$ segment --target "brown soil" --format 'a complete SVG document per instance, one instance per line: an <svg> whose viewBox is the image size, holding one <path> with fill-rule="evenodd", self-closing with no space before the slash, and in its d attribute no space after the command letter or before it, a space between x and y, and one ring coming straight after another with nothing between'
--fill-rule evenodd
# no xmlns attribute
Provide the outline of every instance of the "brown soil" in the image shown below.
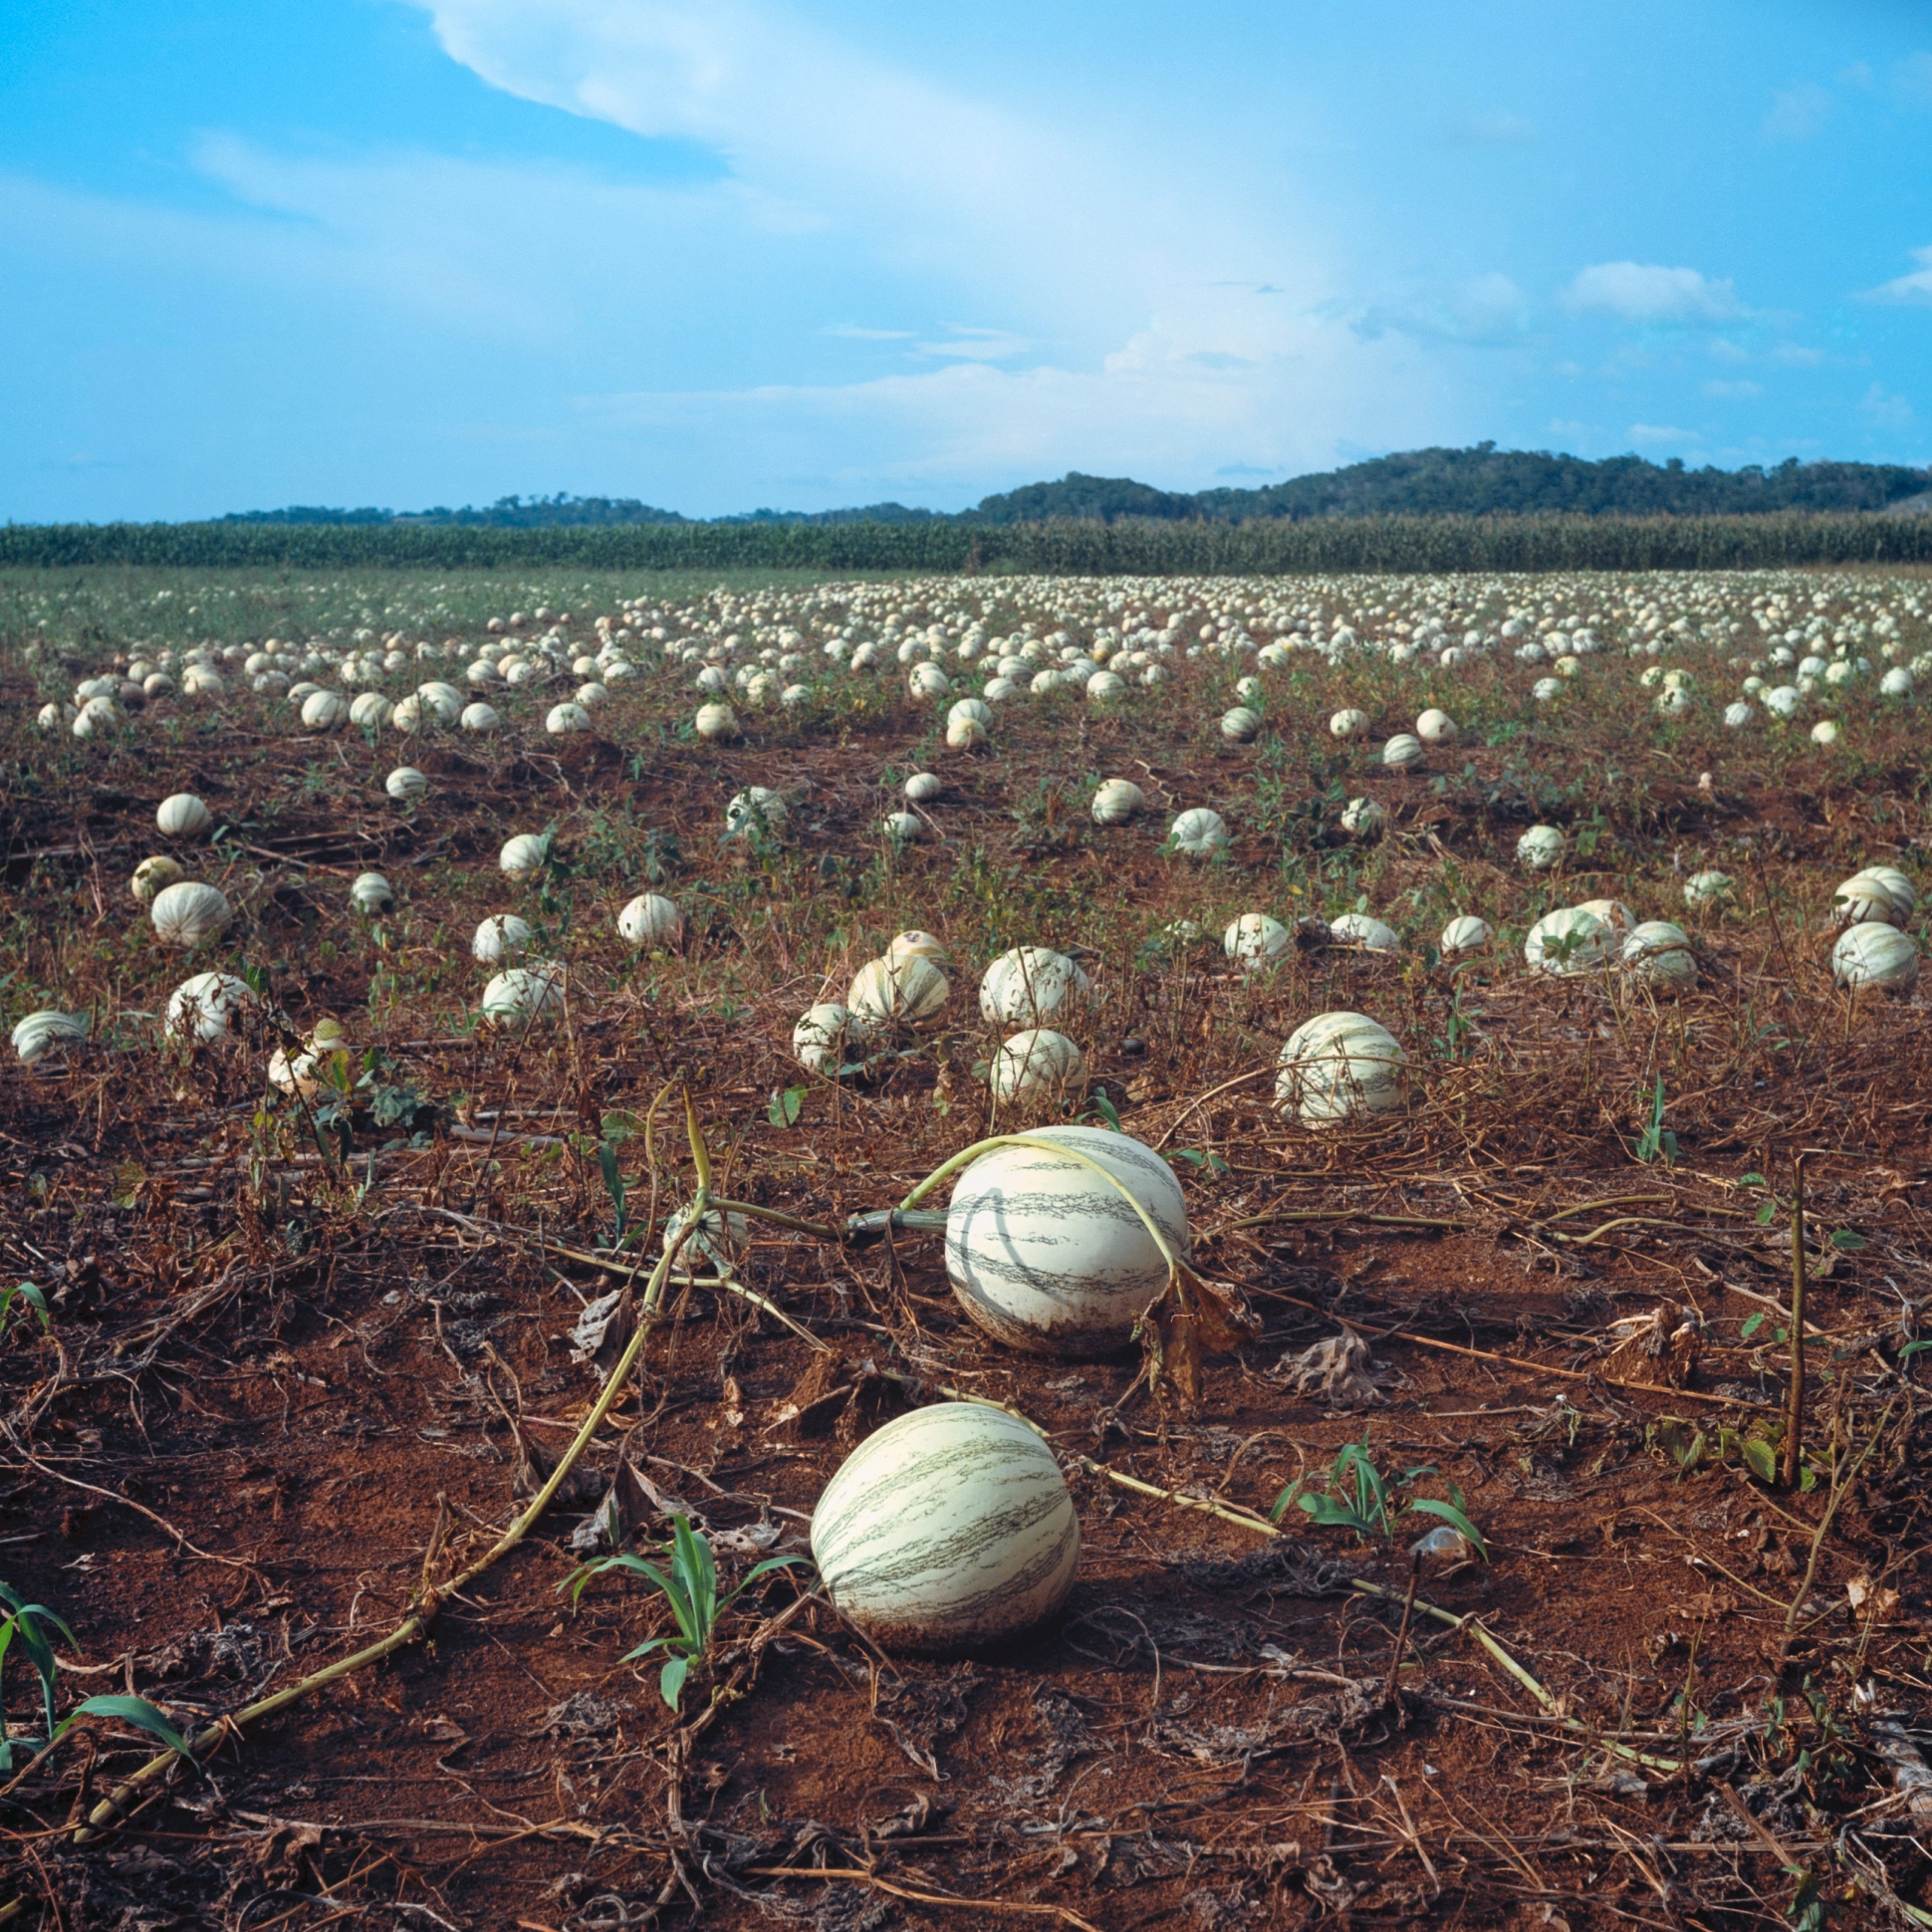
<svg viewBox="0 0 1932 1932"><path fill-rule="evenodd" d="M1395 834L1360 869L1375 907L1523 904L1510 848L1536 817L1603 831L1550 903L1616 891L1645 916L1682 916L1678 871L1722 859L1743 910L1699 925L1703 987L1679 1004L1524 978L1511 951L1479 971L1315 949L1255 984L1227 977L1217 944L1150 957L1140 945L1168 917L1333 903L1348 851L1314 816L1264 834L1251 811L1226 863L1204 871L1163 856L1158 826L1102 835L1083 817L1080 776L1118 769L1166 805L1249 797L1256 754L1182 740L1159 721L1005 720L999 760L925 753L949 783L937 842L886 865L870 835L909 732L902 710L721 750L660 739L416 754L435 790L413 813L380 800L381 754L346 746L334 790L300 785L315 748L237 734L41 791L14 815L4 893L25 981L99 1000L97 1034L149 1044L0 1073L0 1266L51 1294L49 1333L16 1307L4 1344L0 1578L73 1624L61 1698L134 1691L198 1728L383 1636L512 1521L532 1457L560 1454L599 1390L570 1333L610 1276L577 1260L611 1223L594 1145L604 1117L688 1084L725 1192L823 1223L891 1204L988 1125L972 983L990 954L1020 940L1086 944L1106 1001L1083 1045L1125 1129L1181 1158L1203 1272L1245 1294L1261 1332L1207 1367L1200 1405L1148 1394L1137 1359L1061 1365L999 1350L962 1321L930 1236L843 1246L763 1227L743 1275L831 1352L738 1300L683 1292L588 1457L577 1493L407 1643L142 1788L123 1822L81 1845L71 1829L152 1751L121 1722L93 1718L5 1799L19 1923L91 1928L810 1926L1775 1925L1932 1910L1932 1873L1891 1776L1905 1733L1928 1722L1923 1394L1900 1352L1927 1298L1929 1036L1921 1002L1847 1008L1822 974L1818 903L1857 859L1911 855L1925 824L1912 760L1839 788L1725 767L1714 743L1576 786L1552 745L1457 752L1444 791L1386 776L1297 727L1290 810L1337 776L1392 806ZM720 1542L726 1577L802 1542L814 1501L852 1440L937 1384L1011 1403L1045 1427L1073 1467L1085 1556L1069 1615L1025 1649L940 1664L879 1657L782 1570L738 1600L676 1723L629 1647L668 1626L660 1597L613 1576L569 1603L570 1542L629 1447L644 1549L684 1510ZM158 796L190 786L245 829L226 876L246 915L230 957L259 963L298 1023L334 1011L426 1110L383 1123L361 1100L326 1163L298 1108L261 1099L265 1048L164 1061L145 1022L183 970L129 923L124 888ZM809 1084L788 1059L791 1022L902 924L938 929L961 959L944 1025L870 1085ZM1278 1538L1093 1474L1258 1512L1366 1432L1384 1470L1434 1465L1419 1494L1462 1493L1492 1561L1406 1556L1426 1518L1364 1543L1290 1510ZM1383 1018L1418 1062L1416 1106L1390 1125L1317 1136L1271 1112L1264 1068L1299 1019L1348 1005ZM1811 1488L1789 1492L1753 1478L1740 1439L1781 1440L1791 1263L1755 1215L1803 1147L1819 1252L1812 1265ZM474 921L521 904L574 963L571 1025L524 1040L468 1030ZM674 1104L619 1149L634 1213L657 1222L693 1185ZM693 926L682 956L631 963L608 918L657 862ZM752 781L795 795L790 850L721 848L722 801ZM540 896L496 877L501 840L554 822L566 865ZM343 904L349 876L382 866L405 900L380 945ZM1350 1331L1368 1342L1337 1383L1285 1358ZM1659 1072L1676 1163L1631 1157ZM17 1730L39 1699L17 1643L5 1679ZM1660 1307L1695 1344L1623 1338ZM774 1125L768 1096L804 1085L797 1124Z"/></svg>

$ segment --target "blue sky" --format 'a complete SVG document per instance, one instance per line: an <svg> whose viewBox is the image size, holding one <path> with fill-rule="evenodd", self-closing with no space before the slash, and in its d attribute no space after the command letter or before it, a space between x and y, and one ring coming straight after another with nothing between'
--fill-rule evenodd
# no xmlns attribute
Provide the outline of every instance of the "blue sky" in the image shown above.
<svg viewBox="0 0 1932 1932"><path fill-rule="evenodd" d="M1393 449L1475 441L1737 465L1794 455L1932 461L1932 8L1867 0L1391 4L1391 0L979 1L969 10L854 0L0 0L0 516L22 521L192 516L299 502L421 507L559 490L632 496L694 514L899 500L945 508L1073 467L1182 488L1267 481Z"/></svg>

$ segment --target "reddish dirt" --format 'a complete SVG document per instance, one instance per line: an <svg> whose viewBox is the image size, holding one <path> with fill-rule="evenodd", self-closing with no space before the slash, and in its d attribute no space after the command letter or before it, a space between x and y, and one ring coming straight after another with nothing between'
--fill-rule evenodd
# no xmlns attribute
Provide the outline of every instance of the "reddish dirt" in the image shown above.
<svg viewBox="0 0 1932 1932"><path fill-rule="evenodd" d="M1159 919L1335 901L1334 839L1254 829L1207 874L1161 855L1158 828L1105 838L1082 817L1079 776L1115 768L1180 804L1245 796L1255 757L1081 717L1014 724L998 764L941 753L944 843L875 863L880 769L905 758L903 721L858 719L840 743L419 755L433 798L409 816L291 791L308 748L232 735L189 761L16 808L3 909L37 934L18 963L39 984L93 972L105 1007L154 1011L180 969L121 928L128 823L182 785L253 827L229 874L249 907L246 947L299 1023L333 1010L426 1101L417 1138L359 1109L338 1171L286 1105L257 1122L264 1049L168 1064L150 1047L0 1074L4 1268L52 1294L51 1332L16 1312L4 1345L0 1579L73 1623L61 1695L135 1691L199 1727L382 1637L511 1522L529 1450L560 1453L598 1391L569 1334L608 1277L545 1244L587 1251L611 1217L595 1157L568 1140L688 1082L726 1192L827 1224L892 1203L988 1124L972 982L990 952L1023 939L1085 944L1105 995L1088 1062L1126 1129L1181 1160L1203 1272L1244 1292L1261 1332L1209 1366L1199 1407L1147 1393L1135 1359L1061 1365L1001 1351L963 1323L930 1236L845 1246L764 1229L743 1277L830 1347L829 1357L741 1301L684 1293L586 1461L583 1490L406 1643L144 1788L121 1825L82 1845L70 1830L150 1749L106 1719L8 1793L17 1923L89 1928L812 1926L1764 1925L1897 1922L1932 1890L1888 1752L1928 1715L1923 1395L1904 1356L1927 1297L1929 1039L1923 1003L1847 1010L1790 912L1858 861L1924 837L1917 779L1811 796L1697 748L1641 786L1601 775L1553 804L1550 748L1460 752L1444 792L1350 768L1398 822L1362 875L1377 904L1521 900L1508 851L1532 818L1604 823L1598 873L1571 872L1557 903L1610 891L1669 917L1680 864L1727 852L1751 916L1701 926L1702 990L1675 1006L1525 979L1510 957L1459 978L1427 960L1310 951L1262 984L1230 979L1218 946L1143 954ZM1013 1403L1064 1452L1159 1490L1257 1512L1366 1431L1383 1468L1431 1464L1463 1494L1493 1561L1422 1560L1404 1629L1414 1518L1387 1545L1289 1518L1279 1539L1076 1469L1085 1558L1067 1618L1025 1649L939 1664L879 1657L782 1572L741 1598L678 1729L629 1647L666 1626L660 1599L612 1576L569 1606L570 1541L627 1449L650 1488L637 1547L660 1543L671 1511L797 1550L821 1487L863 1431L939 1384ZM793 1018L903 924L938 929L961 957L947 1019L918 1057L866 1087L810 1087L796 1126L773 1125ZM492 866L503 837L555 822L563 845L550 918L586 989L569 1028L526 1041L461 1031L474 920L517 901ZM1375 1011L1429 1068L1413 1111L1375 1129L1315 1135L1269 1111L1265 1066L1300 1018L1340 1005ZM1774 1341L1791 1263L1758 1226L1759 1171L1785 1196L1802 1146L1814 1225L1861 1241L1813 1264L1812 1489L1785 1492L1751 1476L1738 1437L1778 1438L1789 1350ZM683 956L632 965L609 936L608 909L645 877L645 835L693 925ZM789 853L721 849L721 803L750 781L799 794ZM633 1201L661 1216L692 1184L673 1107L663 1107L649 1173L637 1136L620 1149ZM1355 1332L1372 1364L1349 1407L1291 1385L1290 1354ZM406 885L385 950L342 908L347 878L371 863ZM1698 1360L1617 1345L1614 1322L1698 1313ZM1637 1093L1662 1071L1677 1162L1636 1163ZM1292 807L1321 793L1341 754L1310 740L1286 774ZM5 1680L17 1729L38 1699L16 1645Z"/></svg>

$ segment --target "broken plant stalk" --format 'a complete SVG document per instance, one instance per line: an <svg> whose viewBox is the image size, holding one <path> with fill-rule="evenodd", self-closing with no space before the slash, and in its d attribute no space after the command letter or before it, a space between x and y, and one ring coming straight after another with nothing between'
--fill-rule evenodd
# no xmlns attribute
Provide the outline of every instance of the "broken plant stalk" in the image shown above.
<svg viewBox="0 0 1932 1932"><path fill-rule="evenodd" d="M1791 1354L1783 1482L1788 1490L1796 1487L1800 1478L1804 1418L1806 1365L1804 1352L1806 1285L1805 1244L1805 1164L1809 1151L1802 1150L1794 1156L1794 1190L1791 1227L1793 1279L1790 1334Z"/></svg>
<svg viewBox="0 0 1932 1932"><path fill-rule="evenodd" d="M238 1735L242 1726L276 1714L322 1688L418 1641L428 1633L442 1601L463 1591L520 1545L552 1503L619 1396L646 1343L676 1257L688 1240L700 1230L709 1207L709 1163L688 1090L683 1096L697 1182L690 1214L650 1275L635 1330L574 1440L536 1496L485 1555L440 1587L419 1585L416 1603L408 1615L381 1639L204 1728L190 1742L197 1757L211 1751L226 1737ZM90 1811L73 1836L77 1845L95 1842L128 1813L129 1805L176 1761L177 1754L167 1750L150 1759ZM444 1519L440 1497L438 1523L432 1539L442 1530Z"/></svg>

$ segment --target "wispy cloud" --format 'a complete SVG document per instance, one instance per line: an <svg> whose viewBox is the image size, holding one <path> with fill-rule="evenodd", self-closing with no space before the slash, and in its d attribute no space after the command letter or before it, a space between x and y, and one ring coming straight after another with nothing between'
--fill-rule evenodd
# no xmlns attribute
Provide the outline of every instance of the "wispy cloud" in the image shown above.
<svg viewBox="0 0 1932 1932"><path fill-rule="evenodd" d="M1563 306L1572 314L1605 314L1633 323L1679 323L1723 320L1741 313L1730 280L1713 280L1693 268L1660 266L1625 260L1591 265L1580 271L1559 296Z"/></svg>
<svg viewBox="0 0 1932 1932"><path fill-rule="evenodd" d="M1915 305L1932 305L1932 246L1911 250L1913 258L1921 265L1914 271L1864 293L1864 300Z"/></svg>
<svg viewBox="0 0 1932 1932"><path fill-rule="evenodd" d="M1813 84L1803 84L1775 93L1772 108L1764 120L1763 130L1769 138L1786 141L1804 141L1821 132L1829 121L1835 100L1828 90Z"/></svg>
<svg viewBox="0 0 1932 1932"><path fill-rule="evenodd" d="M1859 401L1859 414L1877 429L1900 432L1910 429L1916 421L1916 410L1906 397L1886 390L1881 382L1874 380Z"/></svg>
<svg viewBox="0 0 1932 1932"><path fill-rule="evenodd" d="M1628 433L1632 441L1638 444L1652 446L1689 445L1702 440L1697 431L1666 425L1655 425L1638 422L1630 425Z"/></svg>
<svg viewBox="0 0 1932 1932"><path fill-rule="evenodd" d="M1731 380L1713 379L1702 384L1702 394L1715 399L1756 399L1764 394L1763 385L1750 379Z"/></svg>
<svg viewBox="0 0 1932 1932"><path fill-rule="evenodd" d="M890 342L910 340L917 333L912 331L873 328L852 324L839 324L825 327L818 333L829 337L867 342Z"/></svg>
<svg viewBox="0 0 1932 1932"><path fill-rule="evenodd" d="M1476 115L1455 123L1451 129L1451 137L1462 144L1482 146L1527 146L1536 143L1538 131L1534 123L1524 117L1508 110Z"/></svg>

